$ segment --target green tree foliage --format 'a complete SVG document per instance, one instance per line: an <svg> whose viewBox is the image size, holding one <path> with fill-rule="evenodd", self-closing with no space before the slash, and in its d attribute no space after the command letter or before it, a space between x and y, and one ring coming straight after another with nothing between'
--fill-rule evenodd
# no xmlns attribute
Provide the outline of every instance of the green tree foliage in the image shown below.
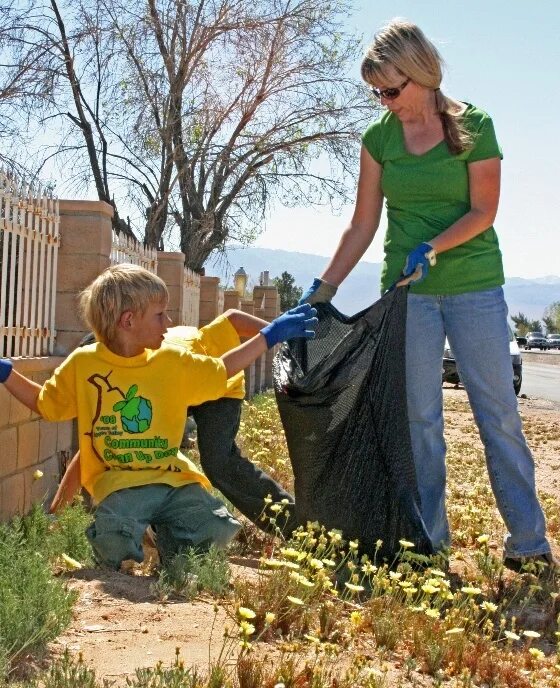
<svg viewBox="0 0 560 688"><path fill-rule="evenodd" d="M280 296L280 303L281 311L283 312L297 305L297 303L301 297L303 292L302 288L296 285L294 277L286 271L283 271L280 277L274 277L273 282L277 288Z"/></svg>
<svg viewBox="0 0 560 688"><path fill-rule="evenodd" d="M511 318L514 323L515 327L515 331L518 336L525 336L530 329L530 322L526 315L520 312L516 315L511 315Z"/></svg>
<svg viewBox="0 0 560 688"><path fill-rule="evenodd" d="M540 320L531 320L524 314L520 312L516 315L512 315L511 318L515 325L515 331L518 336L525 336L528 332L533 331L541 331L542 325Z"/></svg>
<svg viewBox="0 0 560 688"><path fill-rule="evenodd" d="M545 309L543 317L543 323L544 323L548 333L556 333L560 332L560 300L552 303Z"/></svg>
<svg viewBox="0 0 560 688"><path fill-rule="evenodd" d="M540 320L536 319L537 320L533 320L529 321L529 330L527 331L542 331L542 324Z"/></svg>
<svg viewBox="0 0 560 688"><path fill-rule="evenodd" d="M116 229L127 232L126 214L131 214L133 225L148 246L182 249L188 267L199 271L211 253L222 250L230 240L248 244L256 238L270 203L275 200L290 205L347 202L357 164L359 133L373 113L364 86L349 76L361 51L358 40L345 32L343 22L349 10L349 0L277 0L110 0L50 1L17 0L6 15L3 54L16 64L23 44L34 59L28 69L49 88L31 94L20 114L26 129L46 130L36 139L48 142L35 158L59 161L64 193L95 190L99 199L114 205ZM16 35L8 32L15 10L28 12Z"/></svg>

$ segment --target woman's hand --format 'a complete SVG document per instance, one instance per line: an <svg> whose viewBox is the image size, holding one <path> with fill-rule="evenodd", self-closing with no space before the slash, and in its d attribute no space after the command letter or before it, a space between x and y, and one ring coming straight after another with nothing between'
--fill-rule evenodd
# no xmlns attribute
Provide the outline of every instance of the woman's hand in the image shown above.
<svg viewBox="0 0 560 688"><path fill-rule="evenodd" d="M337 291L337 287L319 278L315 278L311 286L307 289L298 302L298 305L302 305L306 303L311 304L323 302L330 302L336 293Z"/></svg>
<svg viewBox="0 0 560 688"><path fill-rule="evenodd" d="M415 248L407 257L403 271L403 277L415 276L409 282L419 284L426 278L430 266L436 266L436 253L431 244L424 242Z"/></svg>

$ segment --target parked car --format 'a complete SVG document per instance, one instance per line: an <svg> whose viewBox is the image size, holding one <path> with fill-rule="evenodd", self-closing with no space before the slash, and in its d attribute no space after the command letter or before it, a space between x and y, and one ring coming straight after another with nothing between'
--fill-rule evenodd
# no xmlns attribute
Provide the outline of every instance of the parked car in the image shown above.
<svg viewBox="0 0 560 688"><path fill-rule="evenodd" d="M546 350L549 348L547 339L545 335L541 332L529 332L527 335L527 341L525 345L525 350L530 350L533 348L537 348L541 350Z"/></svg>
<svg viewBox="0 0 560 688"><path fill-rule="evenodd" d="M510 353L512 365L512 377L515 394L519 395L522 383L522 358L520 350L513 332L508 327L510 339ZM455 359L449 343L446 338L443 361L442 382L458 385L461 381L457 369Z"/></svg>
<svg viewBox="0 0 560 688"><path fill-rule="evenodd" d="M522 336L515 336L516 340L519 347L523 346L524 347L527 342L527 341L526 337Z"/></svg>
<svg viewBox="0 0 560 688"><path fill-rule="evenodd" d="M560 349L560 334L558 333L551 333L547 335L547 339L548 347L551 349Z"/></svg>

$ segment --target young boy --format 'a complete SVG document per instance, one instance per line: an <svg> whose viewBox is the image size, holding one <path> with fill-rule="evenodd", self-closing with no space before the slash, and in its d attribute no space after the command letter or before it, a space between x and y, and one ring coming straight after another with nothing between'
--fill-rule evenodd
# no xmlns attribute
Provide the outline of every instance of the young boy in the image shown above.
<svg viewBox="0 0 560 688"><path fill-rule="evenodd" d="M226 392L222 398L209 401L189 409L197 423L197 440L202 469L209 480L240 512L264 530L269 530L270 523L261 519L268 495L276 503L283 502L283 514L275 523L286 535L297 527L294 498L271 477L242 455L236 441L240 421L242 402L245 396L244 377L242 372L228 379ZM240 337L246 338L254 336L269 323L249 314L230 309L202 328L183 326L172 327L165 333L162 347L169 343L186 348L193 353L218 357L240 344ZM80 487L79 451L68 466L50 508L52 513L70 503ZM93 343L96 339L92 336L87 343Z"/></svg>
<svg viewBox="0 0 560 688"><path fill-rule="evenodd" d="M248 341L217 358L198 355L171 344L161 347L169 322L166 312L168 294L163 280L135 265L116 265L105 270L81 295L82 313L99 342L74 351L42 387L13 371L10 359L0 359L0 380L18 400L48 420L66 420L77 417L80 451L81 483L99 504L87 534L99 562L117 569L125 559L143 561L142 536L149 523L155 528L161 557L164 562L185 547L225 546L241 527L223 505L206 491L210 483L179 450L184 424L186 408L223 396L227 388L227 379L245 368L269 348L286 339L312 336L316 321L312 307L299 307L280 316Z"/></svg>

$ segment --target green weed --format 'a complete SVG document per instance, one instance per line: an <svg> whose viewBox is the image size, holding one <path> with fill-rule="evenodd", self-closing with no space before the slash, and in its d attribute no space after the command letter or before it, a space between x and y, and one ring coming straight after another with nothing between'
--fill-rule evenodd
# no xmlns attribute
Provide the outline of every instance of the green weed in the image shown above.
<svg viewBox="0 0 560 688"><path fill-rule="evenodd" d="M162 568L159 578L155 586L156 593L163 598L174 596L189 600L194 599L198 593L204 591L216 596L223 596L229 588L230 570L225 553L212 545L207 552L200 552L195 549L189 549L177 555L167 564Z"/></svg>
<svg viewBox="0 0 560 688"><path fill-rule="evenodd" d="M54 577L45 552L48 548L47 544L40 545L38 537L43 527L43 522L38 510L34 510L28 517L18 518L8 524L0 524L0 675L5 675L28 653L41 649L64 629L70 621L75 594L67 590L64 583Z"/></svg>

